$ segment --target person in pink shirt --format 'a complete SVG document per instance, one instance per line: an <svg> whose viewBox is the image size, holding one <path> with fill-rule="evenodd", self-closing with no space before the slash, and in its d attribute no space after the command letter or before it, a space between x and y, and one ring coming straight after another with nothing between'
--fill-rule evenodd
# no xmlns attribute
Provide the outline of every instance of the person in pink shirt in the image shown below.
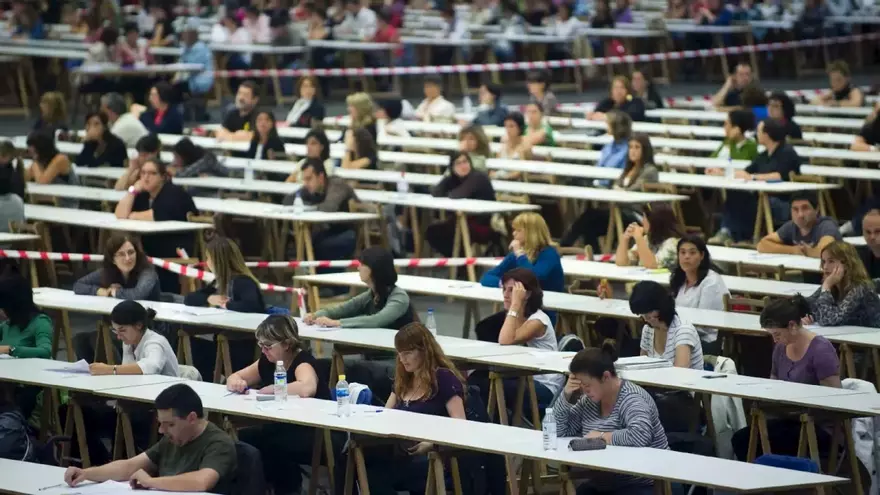
<svg viewBox="0 0 880 495"><path fill-rule="evenodd" d="M123 66L129 66L139 64L149 64L153 63L153 57L149 50L149 41L140 37L138 25L132 21L124 26L124 37L119 39L117 45L117 58Z"/></svg>
<svg viewBox="0 0 880 495"><path fill-rule="evenodd" d="M259 10L256 6L251 5L246 8L246 14L242 24L250 33L254 43L263 44L267 44L271 42L271 35L270 18Z"/></svg>

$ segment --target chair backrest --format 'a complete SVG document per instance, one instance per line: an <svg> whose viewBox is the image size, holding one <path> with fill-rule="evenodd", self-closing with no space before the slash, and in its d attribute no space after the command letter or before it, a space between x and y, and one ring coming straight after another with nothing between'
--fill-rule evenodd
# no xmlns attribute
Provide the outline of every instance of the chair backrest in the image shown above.
<svg viewBox="0 0 880 495"><path fill-rule="evenodd" d="M231 495L243 495L262 494L266 492L266 483L264 475L263 464L260 451L252 445L240 441L236 441L237 471L231 487Z"/></svg>
<svg viewBox="0 0 880 495"><path fill-rule="evenodd" d="M752 314L759 314L769 302L770 298L766 297L759 299L732 296L726 293L723 297L723 306L725 311L732 312L736 312Z"/></svg>

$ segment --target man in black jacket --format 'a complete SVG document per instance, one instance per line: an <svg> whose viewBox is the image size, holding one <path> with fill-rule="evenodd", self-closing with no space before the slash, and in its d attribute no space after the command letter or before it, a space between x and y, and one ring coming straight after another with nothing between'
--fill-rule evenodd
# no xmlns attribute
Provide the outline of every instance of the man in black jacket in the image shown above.
<svg viewBox="0 0 880 495"><path fill-rule="evenodd" d="M859 246L857 249L862 260L869 275L874 281L876 290L880 293L880 208L875 208L868 211L863 218L862 229L864 238L866 242L866 246Z"/></svg>

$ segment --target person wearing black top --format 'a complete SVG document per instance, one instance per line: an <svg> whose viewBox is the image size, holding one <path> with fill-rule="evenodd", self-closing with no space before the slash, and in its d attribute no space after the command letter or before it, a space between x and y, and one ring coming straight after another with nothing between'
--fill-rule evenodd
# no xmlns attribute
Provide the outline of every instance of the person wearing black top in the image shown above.
<svg viewBox="0 0 880 495"><path fill-rule="evenodd" d="M872 113L868 117L865 124L861 129L859 133L855 138L851 146L851 150L856 151L876 151L880 142L880 113L880 103L877 103Z"/></svg>
<svg viewBox="0 0 880 495"><path fill-rule="evenodd" d="M822 105L838 107L860 107L864 105L865 101L864 93L857 87L852 86L851 81L851 74L847 63L842 60L836 60L830 64L827 71L829 78L830 91L821 95L812 102L818 105Z"/></svg>
<svg viewBox="0 0 880 495"><path fill-rule="evenodd" d="M218 139L233 141L248 141L252 139L255 124L256 110L259 100L257 85L252 81L244 81L238 88L236 94L234 107L228 110L222 121L221 128L216 131L215 136Z"/></svg>
<svg viewBox="0 0 880 495"><path fill-rule="evenodd" d="M184 303L189 306L201 306L220 307L234 311L248 313L265 313L266 307L260 289L259 283L245 264L243 257L236 244L228 238L217 236L206 245L206 266L215 276L214 281L197 291L184 296Z"/></svg>
<svg viewBox="0 0 880 495"><path fill-rule="evenodd" d="M747 63L743 62L736 65L735 72L726 79L725 83L712 98L712 104L716 107L727 108L742 105L741 97L742 91L753 83L753 74L752 67Z"/></svg>
<svg viewBox="0 0 880 495"><path fill-rule="evenodd" d="M345 132L344 139L346 150L341 161L341 167L347 169L377 169L378 155L375 136L365 127L360 127L349 129Z"/></svg>
<svg viewBox="0 0 880 495"><path fill-rule="evenodd" d="M736 170L735 178L753 181L789 181L791 173L800 174L801 159L792 146L786 142L786 129L780 122L770 119L758 124L757 137L758 143L766 149L758 155L745 170ZM757 198L753 193L729 190L725 201L721 229L718 234L736 241L752 238L757 208ZM770 195L769 202L773 221L781 223L790 220L790 209L788 197L781 195Z"/></svg>
<svg viewBox="0 0 880 495"><path fill-rule="evenodd" d="M326 115L326 111L321 99L319 83L316 77L312 76L302 76L297 83L296 91L298 98L294 103L286 118L289 125L293 127L314 127L321 124Z"/></svg>
<svg viewBox="0 0 880 495"><path fill-rule="evenodd" d="M252 390L261 395L272 395L274 391L274 373L278 362L282 363L287 373L287 395L296 397L330 399L328 377L317 374L315 359L300 339L297 323L292 317L285 315L273 315L266 318L256 329L255 336L262 353L259 360L229 376L225 385L230 392L242 394ZM238 430L239 439L255 447L262 453L265 477L277 495L299 493L302 477L299 466L310 464L315 428L283 423L267 423Z"/></svg>
<svg viewBox="0 0 880 495"><path fill-rule="evenodd" d="M793 121L796 108L794 103L786 93L781 91L777 91L770 94L767 105L768 117L779 122L784 126L787 137L793 139L802 139L802 131L799 125Z"/></svg>
<svg viewBox="0 0 880 495"><path fill-rule="evenodd" d="M874 282L876 291L880 292L880 208L875 208L868 211L863 218L862 223L862 232L867 245L863 246L858 246L857 249L868 274Z"/></svg>
<svg viewBox="0 0 880 495"><path fill-rule="evenodd" d="M169 15L168 6L161 4L150 7L150 13L155 20L154 29L150 36L150 46L166 46L170 44L174 41L176 35L173 23L174 19Z"/></svg>
<svg viewBox="0 0 880 495"><path fill-rule="evenodd" d="M139 180L128 189L128 194L117 203L115 214L117 218L147 221L187 221L188 214L197 212L192 197L182 188L172 183L165 164L154 159L145 161L141 167ZM194 235L190 232L149 235L143 236L143 249L147 255L162 258L178 258L177 249L181 248L189 253L193 253ZM179 293L180 289L178 275L165 270L159 270L160 286L163 292Z"/></svg>
<svg viewBox="0 0 880 495"><path fill-rule="evenodd" d="M139 116L140 120L150 133L161 134L182 134L184 125L183 115L179 107L172 104L174 96L174 89L170 84L164 81L159 81L150 90L148 98L151 108L143 111ZM136 105L132 105L132 111L134 114Z"/></svg>
<svg viewBox="0 0 880 495"><path fill-rule="evenodd" d="M648 72L644 70L634 70L631 76L631 85L634 97L640 98L644 103L646 110L651 110L660 108L664 108L664 103L656 88L655 84L649 79Z"/></svg>
<svg viewBox="0 0 880 495"><path fill-rule="evenodd" d="M262 160L282 160L286 159L285 149L284 144L277 132L274 114L270 111L261 111L257 113L255 120L255 131L251 140L249 149L246 155L247 158Z"/></svg>
<svg viewBox="0 0 880 495"><path fill-rule="evenodd" d="M616 76L612 81L609 97L602 100L597 104L593 111L588 113L586 117L591 120L605 121L607 113L613 110L621 111L629 115L633 121L645 121L645 102L640 98L634 96L630 82L628 78L624 76Z"/></svg>
<svg viewBox="0 0 880 495"><path fill-rule="evenodd" d="M125 167L128 159L125 143L109 130L109 120L106 114L102 112L90 113L86 118L86 131L82 150L73 163L80 167Z"/></svg>
<svg viewBox="0 0 880 495"><path fill-rule="evenodd" d="M489 201L495 201L495 193L488 175L484 172L475 169L468 153L459 152L450 156L449 170L440 182L430 190L433 197L446 197L454 199L473 199ZM448 258L453 255L453 243L457 224L454 215L447 220L438 222L427 227L425 236L432 248ZM471 241L477 243L486 243L492 239L493 232L490 226L490 217L477 215L467 217Z"/></svg>

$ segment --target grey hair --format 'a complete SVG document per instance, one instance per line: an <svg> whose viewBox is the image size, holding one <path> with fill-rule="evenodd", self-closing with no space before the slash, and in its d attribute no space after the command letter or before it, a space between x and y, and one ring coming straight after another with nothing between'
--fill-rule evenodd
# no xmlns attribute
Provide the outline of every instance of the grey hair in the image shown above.
<svg viewBox="0 0 880 495"><path fill-rule="evenodd" d="M262 322L258 326L255 332L255 336L258 341L277 343L286 343L292 351L298 350L302 347L297 324L293 317L286 315L270 315Z"/></svg>
<svg viewBox="0 0 880 495"><path fill-rule="evenodd" d="M114 92L105 94L101 98L101 103L106 106L109 110L117 115L122 115L126 113L126 102L124 98L121 94Z"/></svg>

